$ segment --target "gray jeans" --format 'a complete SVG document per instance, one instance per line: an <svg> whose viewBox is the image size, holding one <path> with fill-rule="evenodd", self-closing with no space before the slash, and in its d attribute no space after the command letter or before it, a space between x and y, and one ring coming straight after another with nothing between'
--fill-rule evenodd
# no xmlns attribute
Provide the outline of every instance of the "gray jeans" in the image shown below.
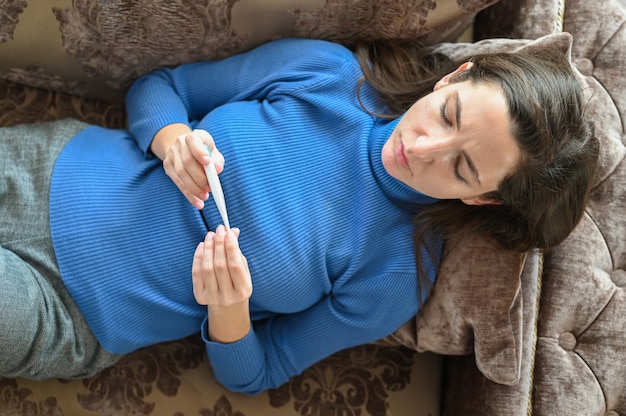
<svg viewBox="0 0 626 416"><path fill-rule="evenodd" d="M74 378L90 376L115 363L121 356L106 352L98 343L61 279L50 237L48 205L51 173L57 156L67 142L87 125L68 119L57 121L0 128L0 377L23 377L38 380L52 378Z"/></svg>

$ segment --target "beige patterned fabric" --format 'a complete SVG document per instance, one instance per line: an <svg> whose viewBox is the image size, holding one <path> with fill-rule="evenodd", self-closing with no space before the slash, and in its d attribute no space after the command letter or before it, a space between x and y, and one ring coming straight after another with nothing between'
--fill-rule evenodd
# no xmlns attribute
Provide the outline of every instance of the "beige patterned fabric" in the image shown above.
<svg viewBox="0 0 626 416"><path fill-rule="evenodd" d="M440 357L430 354L416 354L407 349L370 346L358 347L335 355L317 364L278 389L268 391L256 396L248 396L230 392L213 380L201 339L191 338L144 349L129 355L113 367L89 379L72 381L56 380L37 382L21 379L0 378L0 414L20 416L52 415L85 416L112 415L239 416L280 415L344 415L348 414L379 415L392 414L398 416L434 416L439 414L440 378Z"/></svg>
<svg viewBox="0 0 626 416"><path fill-rule="evenodd" d="M226 57L272 39L288 37L321 38L349 45L358 39L378 39L382 38L411 39L421 38L430 43L454 39L468 27L475 12L498 0L412 0L400 2L388 0L187 0L180 1L126 0L95 1L87 0L0 0L0 77L36 86L98 98L118 101L123 98L123 92L135 78L158 67L176 65L188 62Z"/></svg>

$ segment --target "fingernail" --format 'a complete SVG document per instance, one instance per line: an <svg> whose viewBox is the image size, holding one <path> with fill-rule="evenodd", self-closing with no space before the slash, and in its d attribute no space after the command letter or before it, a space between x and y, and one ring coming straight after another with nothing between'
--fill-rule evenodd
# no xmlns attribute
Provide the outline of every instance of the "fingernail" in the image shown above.
<svg viewBox="0 0 626 416"><path fill-rule="evenodd" d="M207 233L206 237L206 241L212 241L214 239L215 235L215 233L211 231Z"/></svg>
<svg viewBox="0 0 626 416"><path fill-rule="evenodd" d="M225 234L226 231L224 225L219 225L217 228L216 233L219 234Z"/></svg>

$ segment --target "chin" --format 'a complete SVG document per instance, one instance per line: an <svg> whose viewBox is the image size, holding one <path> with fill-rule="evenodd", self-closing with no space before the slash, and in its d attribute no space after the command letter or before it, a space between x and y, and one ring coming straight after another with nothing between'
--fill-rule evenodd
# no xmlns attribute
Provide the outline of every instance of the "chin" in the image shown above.
<svg viewBox="0 0 626 416"><path fill-rule="evenodd" d="M395 164L395 161L392 155L390 155L386 152L385 152L383 148L383 152L381 154L381 161L384 168L387 173L391 176L399 180L398 175L398 170Z"/></svg>
<svg viewBox="0 0 626 416"><path fill-rule="evenodd" d="M436 192L429 192L428 190L424 191L412 185L408 184L405 181L405 184L421 194L435 199L444 199Z"/></svg>

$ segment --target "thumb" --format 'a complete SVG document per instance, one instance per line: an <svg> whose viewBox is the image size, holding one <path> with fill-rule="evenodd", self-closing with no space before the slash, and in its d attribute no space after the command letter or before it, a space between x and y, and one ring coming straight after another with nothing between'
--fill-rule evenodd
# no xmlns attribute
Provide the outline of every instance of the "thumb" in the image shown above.
<svg viewBox="0 0 626 416"><path fill-rule="evenodd" d="M197 159L200 160L206 160L207 165L210 161L207 156L213 159L217 172L220 173L223 171L225 160L221 152L217 148L213 138L208 131L201 129L194 129L193 131L196 135L199 140L198 145L203 148L201 152L203 159Z"/></svg>

